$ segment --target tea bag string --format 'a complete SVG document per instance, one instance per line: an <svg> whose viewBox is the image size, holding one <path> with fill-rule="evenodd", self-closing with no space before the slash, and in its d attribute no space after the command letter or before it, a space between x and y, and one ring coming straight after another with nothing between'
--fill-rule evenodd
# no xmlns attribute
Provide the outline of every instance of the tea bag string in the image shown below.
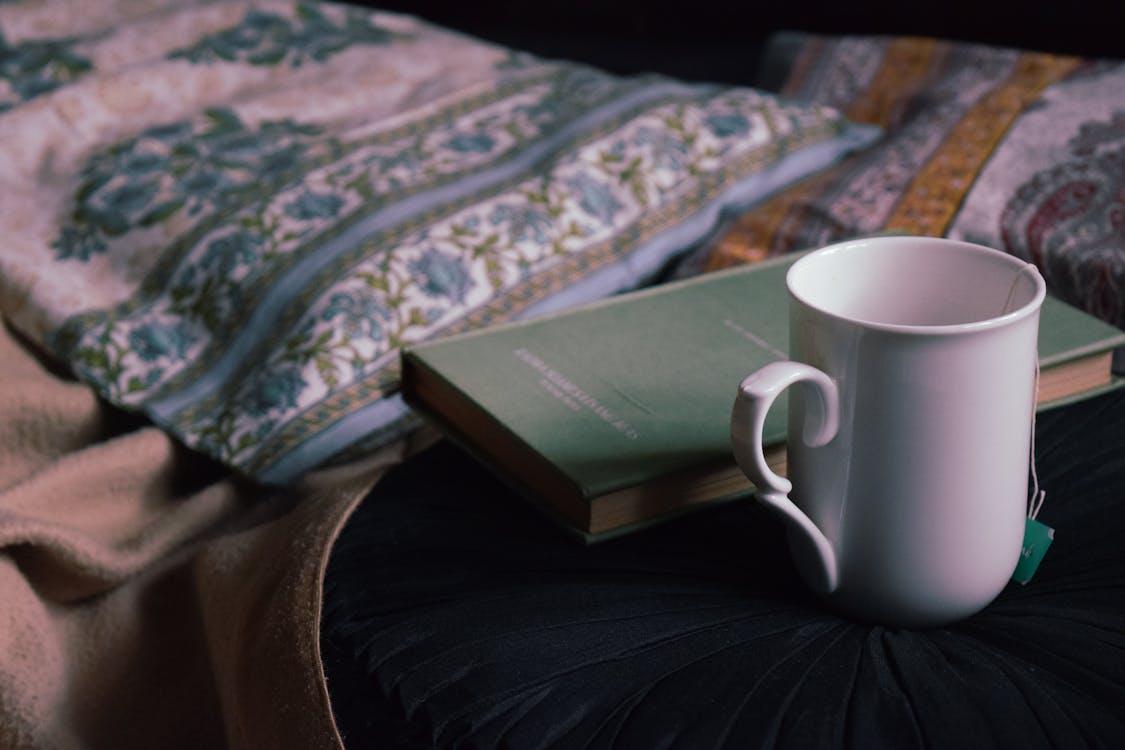
<svg viewBox="0 0 1125 750"><path fill-rule="evenodd" d="M1031 457L1030 466L1032 482L1030 505L1028 515L1030 519L1035 520L1043 504L1046 492L1040 489L1036 466L1035 447L1036 418L1037 408L1033 404L1031 432ZM1040 370L1037 355L1036 357L1035 392L1036 403L1038 401Z"/></svg>
<svg viewBox="0 0 1125 750"><path fill-rule="evenodd" d="M1031 460L1030 464L1032 483L1032 487L1028 515L1030 519L1035 520L1045 500L1046 491L1040 489L1037 473L1035 454L1035 439L1037 407L1040 381L1040 367L1038 353L1036 351L1035 376L1035 402L1032 409L1031 440ZM1036 270L1035 264L1027 261L1014 275L1001 316L1007 314L1011 311L1019 281L1029 270Z"/></svg>

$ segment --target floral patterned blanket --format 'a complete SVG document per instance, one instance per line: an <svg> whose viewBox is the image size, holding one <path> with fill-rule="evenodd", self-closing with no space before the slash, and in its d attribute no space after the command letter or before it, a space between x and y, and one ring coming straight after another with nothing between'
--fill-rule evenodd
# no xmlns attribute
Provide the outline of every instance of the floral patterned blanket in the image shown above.
<svg viewBox="0 0 1125 750"><path fill-rule="evenodd" d="M439 29L411 17L336 4L284 0L195 2L126 0L31 2L0 4L0 314L114 405L142 412L186 444L264 482L286 483L312 467L353 457L403 435L417 423L397 395L398 353L411 342L596 299L646 282L674 257L706 237L729 207L744 207L870 141L876 129L852 125L833 109L787 103L756 90L693 84L652 76L618 78L580 65L545 61Z"/></svg>

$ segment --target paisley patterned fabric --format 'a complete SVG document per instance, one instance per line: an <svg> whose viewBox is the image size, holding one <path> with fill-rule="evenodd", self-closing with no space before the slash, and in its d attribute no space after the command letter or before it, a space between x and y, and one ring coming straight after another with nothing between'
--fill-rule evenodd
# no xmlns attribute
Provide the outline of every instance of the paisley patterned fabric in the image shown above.
<svg viewBox="0 0 1125 750"><path fill-rule="evenodd" d="M950 227L950 235L993 245L1038 264L1052 290L1065 299L1125 329L1125 65L1095 64L1045 93L1034 110L1026 113L1006 137L968 195L966 206Z"/></svg>
<svg viewBox="0 0 1125 750"><path fill-rule="evenodd" d="M4 317L57 357L113 404L141 411L195 448L265 482L286 482L329 459L347 457L399 437L418 423L398 397L398 350L411 342L592 300L643 283L712 231L723 209L744 207L872 140L874 128L853 125L831 108L787 103L757 90L684 83L654 76L619 78L579 65L547 62L432 27L414 18L338 4L288 1L177 3L166 0L95 0L76 13L34 1L0 4L0 300Z"/></svg>
<svg viewBox="0 0 1125 750"><path fill-rule="evenodd" d="M956 237L1003 249L1038 264L1052 292L1116 325L1125 327L1125 191L1125 64L923 38L901 37L825 37L785 33L771 42L766 69L775 71L784 95L839 108L854 120L879 124L887 130L877 145L793 187L741 216L723 239L691 260L689 266L715 268L867 234L893 232Z"/></svg>

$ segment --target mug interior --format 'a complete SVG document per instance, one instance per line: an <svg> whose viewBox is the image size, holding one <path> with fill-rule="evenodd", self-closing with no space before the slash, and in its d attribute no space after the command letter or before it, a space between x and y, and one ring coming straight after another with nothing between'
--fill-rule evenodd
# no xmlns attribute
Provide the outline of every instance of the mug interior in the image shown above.
<svg viewBox="0 0 1125 750"><path fill-rule="evenodd" d="M1029 313L1037 307L1045 293L1045 284L1033 265L1000 251L969 243L937 238L883 237L837 244L813 252L796 262L788 273L787 282L791 293L806 304L832 315L872 325L890 327L961 327Z"/></svg>

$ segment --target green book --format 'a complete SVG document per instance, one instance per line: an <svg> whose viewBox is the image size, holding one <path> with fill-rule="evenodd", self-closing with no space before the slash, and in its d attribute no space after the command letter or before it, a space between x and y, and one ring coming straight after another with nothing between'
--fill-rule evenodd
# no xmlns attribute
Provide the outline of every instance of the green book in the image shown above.
<svg viewBox="0 0 1125 750"><path fill-rule="evenodd" d="M403 392L406 400L551 515L591 542L708 503L744 495L753 488L734 463L729 442L729 417L740 379L768 362L787 357L788 329L785 273L796 255L654 287L565 312L419 344L403 352ZM1041 403L1057 403L1113 386L1111 349L1125 343L1125 333L1049 296L1041 316ZM783 398L769 413L765 428L767 461L780 473L784 473L787 418Z"/></svg>

